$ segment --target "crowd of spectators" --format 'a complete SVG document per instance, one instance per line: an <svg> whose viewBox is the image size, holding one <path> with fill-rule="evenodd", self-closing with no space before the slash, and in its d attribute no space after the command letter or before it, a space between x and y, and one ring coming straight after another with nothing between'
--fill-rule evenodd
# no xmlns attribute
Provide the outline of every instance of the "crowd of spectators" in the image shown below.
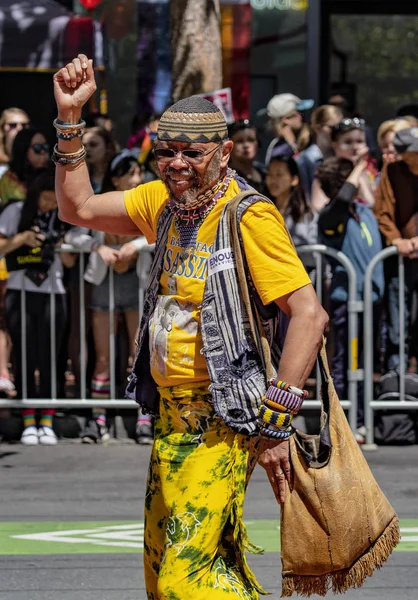
<svg viewBox="0 0 418 600"><path fill-rule="evenodd" d="M138 257L146 243L144 237L123 237L71 226L59 221L47 135L32 124L31 116L18 108L7 108L0 119L0 395L11 398L50 398L52 393L51 362L55 362L57 396L80 398L82 389L87 389L87 396L98 401L80 434L82 443L105 443L109 438L109 415L99 402L111 397L111 374L109 286L114 286L114 330L117 362L115 386L116 397L123 397L124 382L131 366L138 325ZM230 166L259 192L270 197L280 212L296 246L320 243L343 252L353 264L357 277L357 300L363 299L364 274L371 259L387 245L394 245L405 259L407 364L399 364L399 282L396 257L376 266L373 279L374 326L377 354L376 371L396 381L400 369L416 372L417 358L415 297L418 287L418 130L417 107L411 106L380 125L375 137L361 116L349 110L342 96L331 97L328 104L314 108L314 102L287 93L273 96L266 109L271 140L267 148L261 148L260 131L247 119L229 125L229 134L234 143ZM113 124L108 115L90 114L82 141L86 149L86 159L94 192L129 189L158 178L152 152L160 114L138 120L123 150L115 140ZM329 334L332 370L339 397L347 396L348 343L347 334L348 279L344 267L330 259L320 274L316 272L314 254L303 255L303 262L313 282L320 281L331 322ZM21 443L28 445L57 443L53 409L22 409ZM152 442L152 421L137 411L135 437L138 443ZM360 444L365 438L363 392L360 384L356 436ZM26 354L25 369L22 363L22 294L25 289ZM55 349L50 348L51 297L55 298ZM80 272L84 278L84 311L80 301ZM80 348L85 346L86 368L80 369ZM359 335L359 366L363 365L361 325ZM59 251L63 243L71 244L73 253ZM80 321L84 317L85 340L80 338ZM6 411L0 409L0 431ZM86 372L86 382L81 383L81 373ZM85 258L80 270L80 252Z"/></svg>

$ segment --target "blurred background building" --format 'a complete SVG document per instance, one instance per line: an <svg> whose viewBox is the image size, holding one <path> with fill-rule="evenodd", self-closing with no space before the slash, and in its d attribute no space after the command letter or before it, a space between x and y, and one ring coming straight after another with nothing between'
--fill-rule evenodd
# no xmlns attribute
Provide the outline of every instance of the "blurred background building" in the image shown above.
<svg viewBox="0 0 418 600"><path fill-rule="evenodd" d="M418 0L228 0L193 0L187 10L196 10L204 3L221 18L220 42L211 36L212 52L222 52L222 73L218 86L231 88L235 117L262 120L268 100L276 93L288 92L323 103L332 95L342 95L348 111L360 113L374 129L383 120L395 114L400 105L418 103L416 47L418 36ZM31 114L39 114L39 126L49 127L54 108L51 86L51 74L80 50L95 56L95 64L99 71L100 92L94 108L109 113L114 120L119 138L126 140L134 115L162 111L173 97L173 47L170 41L175 9L185 10L186 1L150 0L25 0L13 2L0 0L0 110L16 103ZM176 33L180 36L186 25L181 21ZM196 22L196 35L203 34Z"/></svg>

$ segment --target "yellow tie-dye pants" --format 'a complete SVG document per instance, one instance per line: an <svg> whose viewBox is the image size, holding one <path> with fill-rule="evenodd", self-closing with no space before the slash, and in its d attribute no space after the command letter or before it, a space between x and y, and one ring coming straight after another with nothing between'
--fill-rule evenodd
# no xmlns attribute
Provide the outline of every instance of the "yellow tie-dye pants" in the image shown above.
<svg viewBox="0 0 418 600"><path fill-rule="evenodd" d="M242 520L244 497L247 482L256 462L256 443L249 437L234 433L215 413L206 387L187 390L172 388L160 388L160 410L155 422L155 440L152 452L145 502L145 525L144 560L148 600L256 600L263 591L246 563L245 550L259 551L248 543L245 527Z"/></svg>

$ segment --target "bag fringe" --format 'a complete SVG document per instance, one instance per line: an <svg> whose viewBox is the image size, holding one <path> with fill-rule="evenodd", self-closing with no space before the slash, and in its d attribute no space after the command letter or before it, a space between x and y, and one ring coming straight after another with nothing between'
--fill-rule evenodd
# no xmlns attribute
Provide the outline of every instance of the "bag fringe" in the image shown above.
<svg viewBox="0 0 418 600"><path fill-rule="evenodd" d="M343 594L350 588L358 588L362 586L366 578L371 576L376 569L380 569L387 560L394 549L400 542L400 533L399 518L395 516L371 548L354 563L350 568L318 576L310 576L288 575L283 576L282 593L282 597L290 597L294 593L305 597L309 597L314 594L324 597L331 588L334 594Z"/></svg>

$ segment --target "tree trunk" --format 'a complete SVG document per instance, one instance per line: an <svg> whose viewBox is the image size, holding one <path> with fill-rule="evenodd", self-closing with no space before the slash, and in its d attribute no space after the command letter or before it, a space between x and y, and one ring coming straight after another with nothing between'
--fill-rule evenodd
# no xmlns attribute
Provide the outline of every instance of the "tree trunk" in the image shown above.
<svg viewBox="0 0 418 600"><path fill-rule="evenodd" d="M171 42L173 63L172 68L172 93L174 101L195 94L212 91L222 87L222 53L220 27L220 11L219 0L170 0Z"/></svg>

